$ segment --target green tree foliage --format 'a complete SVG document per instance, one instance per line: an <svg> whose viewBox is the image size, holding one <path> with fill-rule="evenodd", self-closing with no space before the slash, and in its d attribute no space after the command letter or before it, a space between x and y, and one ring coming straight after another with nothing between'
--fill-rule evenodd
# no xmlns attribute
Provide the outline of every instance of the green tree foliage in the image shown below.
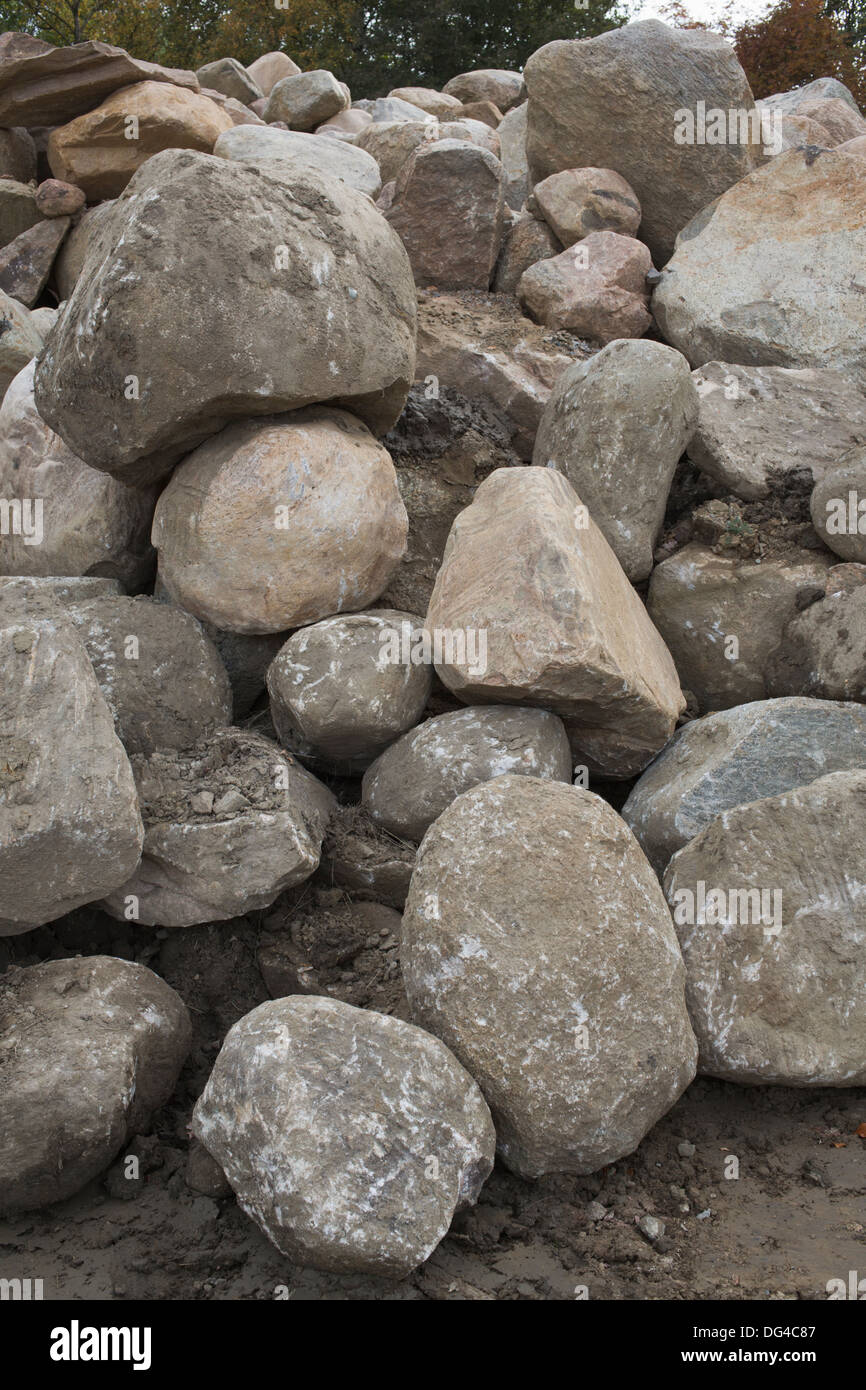
<svg viewBox="0 0 866 1390"><path fill-rule="evenodd" d="M861 63L866 62L866 0L827 0L824 7L828 16L834 19L844 34L848 42L858 54Z"/></svg>
<svg viewBox="0 0 866 1390"><path fill-rule="evenodd" d="M138 57L182 67L196 67L217 57L232 56L247 64L263 52L282 48L304 68L325 67L350 84L357 95L378 96L399 85L441 86L456 73L479 67L521 68L532 52L553 39L588 37L627 22L620 0L427 0L267 0L239 0L227 5L214 0L0 0L0 29L26 30L59 45L89 38L120 44Z"/></svg>

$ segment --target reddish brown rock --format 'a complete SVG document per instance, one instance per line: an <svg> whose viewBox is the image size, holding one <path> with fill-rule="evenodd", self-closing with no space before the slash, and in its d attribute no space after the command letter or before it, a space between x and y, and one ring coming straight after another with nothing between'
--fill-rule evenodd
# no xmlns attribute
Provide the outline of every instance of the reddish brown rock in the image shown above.
<svg viewBox="0 0 866 1390"><path fill-rule="evenodd" d="M641 337L652 321L648 308L649 295L645 277L652 268L650 254L644 243L611 231L591 232L581 241L554 258L537 263L524 273L518 285L518 296L523 307L538 321L552 328L566 329L604 345L615 339Z"/></svg>
<svg viewBox="0 0 866 1390"><path fill-rule="evenodd" d="M35 199L37 207L45 218L73 216L82 210L86 202L86 198L82 189L72 184L55 179L50 179L44 181L36 190Z"/></svg>
<svg viewBox="0 0 866 1390"><path fill-rule="evenodd" d="M408 253L417 285L436 285L445 289L488 289L502 240L504 199L502 166L492 153L466 141L444 140L421 146L402 168L387 219L400 236Z"/></svg>
<svg viewBox="0 0 866 1390"><path fill-rule="evenodd" d="M468 119L480 122L495 130L503 120L503 113L492 101L474 101L476 102L463 103L453 118L457 120Z"/></svg>

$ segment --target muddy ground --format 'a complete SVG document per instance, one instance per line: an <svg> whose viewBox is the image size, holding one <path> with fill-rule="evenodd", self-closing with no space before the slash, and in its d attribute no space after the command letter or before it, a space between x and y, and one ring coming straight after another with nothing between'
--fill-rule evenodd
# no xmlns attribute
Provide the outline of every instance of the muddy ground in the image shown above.
<svg viewBox="0 0 866 1390"><path fill-rule="evenodd" d="M65 1203L0 1224L0 1278L42 1278L45 1298L98 1300L373 1299L491 1300L825 1299L827 1280L866 1270L866 1136L866 1091L748 1088L700 1078L631 1156L589 1178L553 1177L526 1183L497 1166L476 1207L460 1216L429 1262L403 1282L317 1273L290 1265L228 1197L213 1199L191 1190L186 1181L189 1115L228 1026L269 996L262 973L274 972L274 940L293 941L316 963L315 988L386 1012L403 1010L392 910L366 916L367 935L352 930L341 911L351 899L318 876L257 917L170 932L129 926L86 908L51 926L1 943L7 964L75 954L107 953L140 960L162 975L185 998L194 1021L195 1045L171 1104L157 1118L151 1138L132 1142L143 1175L138 1183L123 1176L122 1162ZM647 1214L665 1222L665 1234L652 1245L637 1224Z"/></svg>

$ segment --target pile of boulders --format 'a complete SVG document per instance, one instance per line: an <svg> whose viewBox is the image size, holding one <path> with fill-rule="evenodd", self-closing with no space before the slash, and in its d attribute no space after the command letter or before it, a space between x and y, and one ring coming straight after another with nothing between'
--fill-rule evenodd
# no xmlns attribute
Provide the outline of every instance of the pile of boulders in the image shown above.
<svg viewBox="0 0 866 1390"><path fill-rule="evenodd" d="M0 1209L25 1210L65 1198L100 1175L172 1096L192 1041L187 1004L146 966L101 955L15 966L14 942L85 905L146 933L265 914L259 964L271 998L231 1028L194 1112L191 1129L242 1206L288 1258L322 1268L403 1276L427 1258L500 1160L519 1177L591 1173L630 1153L700 1072L734 1081L846 1087L866 1082L866 289L866 124L849 92L832 78L756 103L730 46L713 34L650 21L528 54L524 73L486 69L457 75L440 91L410 86L358 100L331 71L303 71L283 52L171 71L95 41L60 50L22 33L0 36L0 922L13 964L0 978ZM371 941L388 951L388 1014L339 998L340 970Z"/></svg>

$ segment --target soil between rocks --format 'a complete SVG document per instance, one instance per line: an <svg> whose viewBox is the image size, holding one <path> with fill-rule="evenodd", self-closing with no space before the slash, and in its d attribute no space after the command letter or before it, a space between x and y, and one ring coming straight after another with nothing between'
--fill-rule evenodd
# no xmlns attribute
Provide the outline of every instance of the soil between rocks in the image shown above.
<svg viewBox="0 0 866 1390"><path fill-rule="evenodd" d="M262 914L213 925L174 930L133 927L85 907L48 927L0 942L0 967L80 954L108 953L144 962L176 988L191 1010L194 1045L171 1103L156 1117L151 1137L131 1145L141 1159L141 1182L125 1179L120 1158L107 1174L64 1203L0 1223L0 1278L42 1278L45 1299L108 1300L491 1300L826 1299L826 1281L866 1268L866 1137L866 1089L750 1088L699 1078L632 1155L590 1177L551 1176L530 1184L497 1165L476 1207L457 1216L449 1234L425 1265L404 1281L325 1274L291 1265L228 1197L215 1200L189 1189L185 1179L190 1114L228 1027L269 996L259 963L291 944L317 961L315 986L331 995L386 1012L404 1012L391 913L359 930L348 912L352 898L329 884L321 872ZM665 1234L652 1245L636 1224L647 1214L665 1222Z"/></svg>

